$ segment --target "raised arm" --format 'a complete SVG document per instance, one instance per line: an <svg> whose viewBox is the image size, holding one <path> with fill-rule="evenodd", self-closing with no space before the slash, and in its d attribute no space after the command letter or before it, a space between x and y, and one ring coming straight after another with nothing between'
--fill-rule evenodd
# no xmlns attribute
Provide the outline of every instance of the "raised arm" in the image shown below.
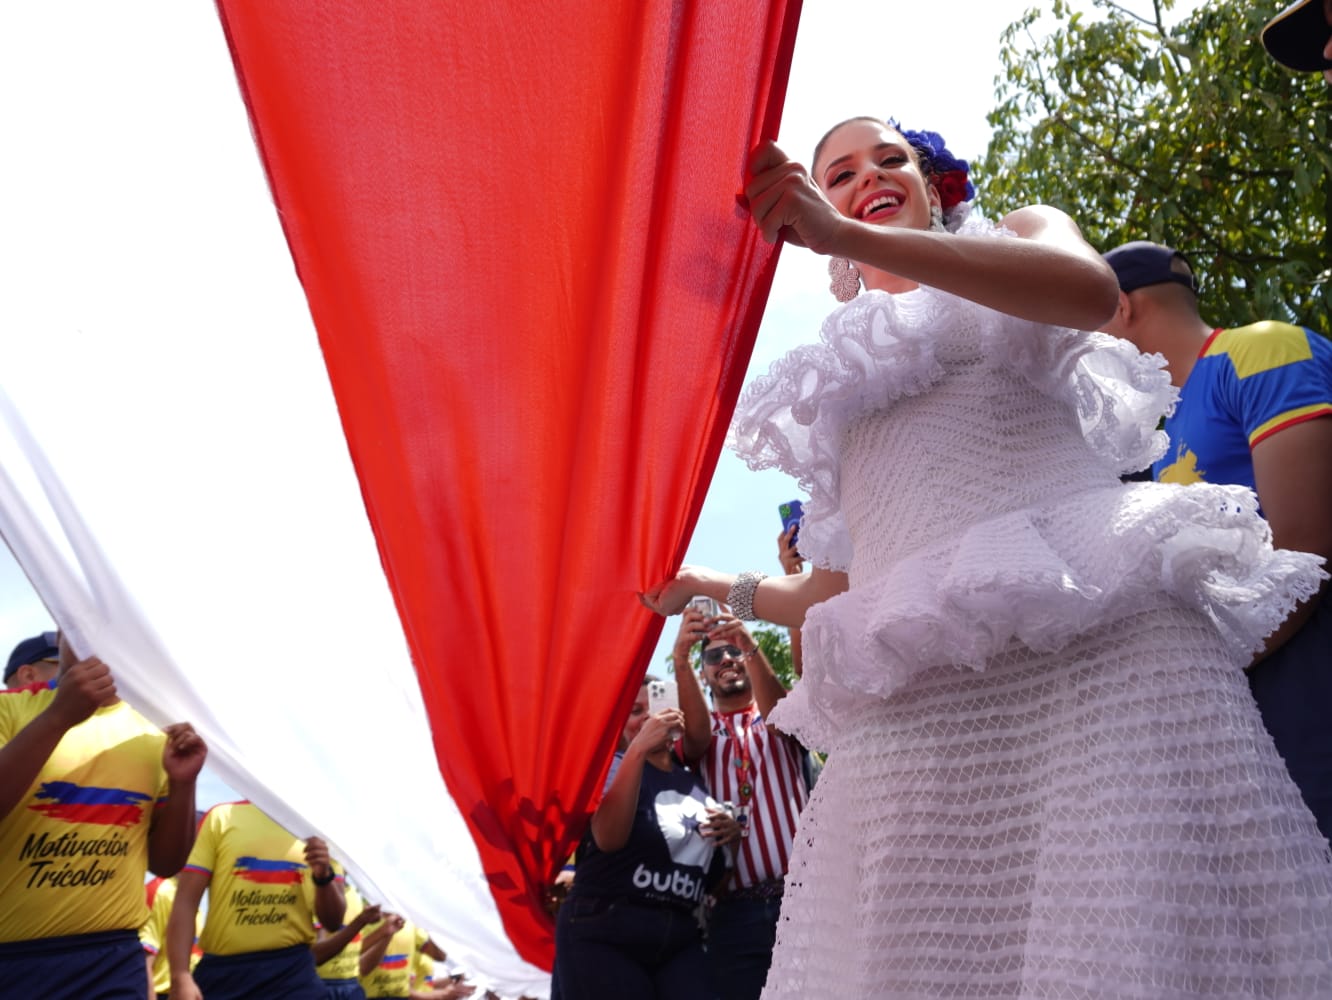
<svg viewBox="0 0 1332 1000"><path fill-rule="evenodd" d="M341 928L345 914L346 902L344 886L336 877L326 843L320 837L312 836L305 841L305 858L315 885L314 907L316 916L322 926L331 931Z"/></svg>
<svg viewBox="0 0 1332 1000"><path fill-rule="evenodd" d="M744 190L754 219L769 243L781 238L821 254L842 256L896 276L946 291L1020 318L1096 331L1115 313L1119 288L1111 269L1083 239L1075 223L1061 211L1043 205L1016 210L1002 221L1020 239L1007 239L881 226L846 217L827 200L804 167L789 159L775 144L767 141L756 148L750 159L751 177Z"/></svg>
<svg viewBox="0 0 1332 1000"><path fill-rule="evenodd" d="M756 617L764 621L793 628L801 627L809 608L843 592L848 588L848 579L845 573L816 568L808 574L766 578L755 589L753 605ZM667 616L679 613L692 596L708 596L725 603L736 576L703 567L684 566L675 577L659 584L640 595L642 602L653 611Z"/></svg>
<svg viewBox="0 0 1332 1000"><path fill-rule="evenodd" d="M692 608L686 607L683 613L679 633L672 651L673 672L676 679L680 710L683 716L682 756L688 762L698 761L705 754L711 741L711 716L700 681L690 657L693 645L706 636L704 615Z"/></svg>
<svg viewBox="0 0 1332 1000"><path fill-rule="evenodd" d="M778 557L784 573L789 576L804 574L804 560L798 551L795 541L799 525L795 523L778 535ZM801 629L792 626L789 630L789 638L793 671L798 679L803 673L803 647Z"/></svg>
<svg viewBox="0 0 1332 1000"><path fill-rule="evenodd" d="M100 706L115 703L116 689L110 670L102 661L94 657L72 665L63 673L52 702L0 748L0 821L19 804L66 733L92 715ZM17 698L36 696L22 693L3 696Z"/></svg>
<svg viewBox="0 0 1332 1000"><path fill-rule="evenodd" d="M166 801L154 810L149 831L148 846L149 868L157 875L168 877L175 875L186 862L194 842L196 830L196 782L207 755L206 744L187 722L167 727L162 761L168 780L168 793Z"/></svg>
<svg viewBox="0 0 1332 1000"><path fill-rule="evenodd" d="M646 718L638 732L624 753L617 771L591 820L590 828L595 845L604 852L620 851L628 842L632 830L644 765L652 754L670 748L672 730L682 730L685 721L679 709L665 709Z"/></svg>
<svg viewBox="0 0 1332 1000"><path fill-rule="evenodd" d="M367 925L381 921L381 907L377 904L364 908L341 928L331 933L325 931L321 928L319 937L311 946L316 966L322 965L342 952Z"/></svg>
<svg viewBox="0 0 1332 1000"><path fill-rule="evenodd" d="M394 934L404 926L405 919L398 914L386 913L381 923L362 942L362 948L359 960L359 972L361 977L366 977L380 964Z"/></svg>

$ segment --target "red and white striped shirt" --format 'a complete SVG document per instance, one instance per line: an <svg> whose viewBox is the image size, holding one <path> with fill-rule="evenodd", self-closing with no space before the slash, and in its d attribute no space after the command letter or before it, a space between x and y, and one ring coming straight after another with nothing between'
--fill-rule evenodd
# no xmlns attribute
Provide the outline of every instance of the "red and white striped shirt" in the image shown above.
<svg viewBox="0 0 1332 1000"><path fill-rule="evenodd" d="M768 729L754 704L734 713L712 712L712 739L699 765L714 799L748 808L748 834L732 845L735 864L727 883L729 888L739 888L785 877L800 812L809 796L801 759L804 752L797 741L787 735ZM743 794L745 784L751 785L749 795Z"/></svg>

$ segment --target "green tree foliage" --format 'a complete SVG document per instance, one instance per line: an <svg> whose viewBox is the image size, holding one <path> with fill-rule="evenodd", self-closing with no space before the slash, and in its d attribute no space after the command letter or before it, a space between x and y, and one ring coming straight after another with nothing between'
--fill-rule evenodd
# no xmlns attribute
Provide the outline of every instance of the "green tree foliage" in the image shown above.
<svg viewBox="0 0 1332 1000"><path fill-rule="evenodd" d="M1093 0L1091 13L1075 12L1066 0L1056 0L1052 8L1030 11L1003 33L1002 72L996 83L997 106L988 118L995 131L980 172L981 200L993 217L1023 204L1048 203L1070 213L1093 245L1103 250L1136 238L1171 244L1189 256L1202 277L1202 313L1219 324L1236 325L1263 318L1293 320L1328 333L1327 311L1332 304L1332 153L1328 142L1331 101L1321 75L1291 73L1269 59L1258 40L1259 30L1282 3L1239 3L1211 0L1171 24L1171 0L1137 11L1109 0Z"/></svg>
<svg viewBox="0 0 1332 1000"><path fill-rule="evenodd" d="M790 690L796 680L789 637L786 628L770 625L760 625L750 629L757 644L773 668L774 672L785 688Z"/></svg>

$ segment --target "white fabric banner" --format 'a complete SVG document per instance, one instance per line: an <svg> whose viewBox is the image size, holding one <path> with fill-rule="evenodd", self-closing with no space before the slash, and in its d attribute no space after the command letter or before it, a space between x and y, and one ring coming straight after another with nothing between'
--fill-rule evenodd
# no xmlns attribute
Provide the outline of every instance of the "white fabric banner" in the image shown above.
<svg viewBox="0 0 1332 1000"><path fill-rule="evenodd" d="M156 724L189 719L210 743L209 767L298 835L322 834L367 893L426 927L458 963L504 994L546 996L549 976L518 958L503 931L468 832L440 777L420 692L351 468L314 334L256 155L221 30L211 3L124 5L16 5L0 16L0 83L10 95L33 95L8 105L5 176L4 292L0 307L0 530L49 609L81 653L95 652L112 665L121 694ZM458 670L477 671L460 639ZM486 752L484 747L448 747L451 753Z"/></svg>

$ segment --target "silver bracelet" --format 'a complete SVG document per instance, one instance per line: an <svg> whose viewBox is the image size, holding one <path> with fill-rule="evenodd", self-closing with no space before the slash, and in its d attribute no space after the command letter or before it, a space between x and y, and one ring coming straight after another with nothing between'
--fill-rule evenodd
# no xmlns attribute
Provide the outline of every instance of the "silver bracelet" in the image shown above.
<svg viewBox="0 0 1332 1000"><path fill-rule="evenodd" d="M736 618L742 621L753 621L757 620L753 610L753 598L758 585L767 575L757 571L745 571L738 575L728 592L726 601Z"/></svg>

